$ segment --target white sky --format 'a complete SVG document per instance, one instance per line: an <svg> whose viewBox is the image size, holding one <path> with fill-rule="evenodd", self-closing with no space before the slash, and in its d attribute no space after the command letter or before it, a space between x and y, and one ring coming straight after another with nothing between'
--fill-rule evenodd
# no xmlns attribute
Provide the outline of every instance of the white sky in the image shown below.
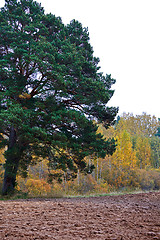
<svg viewBox="0 0 160 240"><path fill-rule="evenodd" d="M78 1L74 0L37 0L44 8L46 13L50 12L61 17L63 22L67 24L73 19L80 21L84 27L88 27L91 45L93 46L95 56L100 58L101 71L105 74L111 74L112 78L116 78L116 84L112 87L116 90L109 104L110 106L119 106L119 113L128 112L135 114L140 114L143 112L160 117L160 44L160 0L82 0ZM4 6L4 0L0 0L0 7Z"/></svg>

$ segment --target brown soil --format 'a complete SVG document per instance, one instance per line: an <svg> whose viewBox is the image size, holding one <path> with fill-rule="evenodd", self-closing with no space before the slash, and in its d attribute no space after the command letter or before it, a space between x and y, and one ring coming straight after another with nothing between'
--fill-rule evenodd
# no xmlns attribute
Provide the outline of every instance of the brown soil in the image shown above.
<svg viewBox="0 0 160 240"><path fill-rule="evenodd" d="M86 198L62 199L43 199L7 201L0 201L0 239L2 240L6 239L10 240L15 239L45 239L43 240L52 239L73 239L77 240L82 239L97 239L102 240L106 239L119 240L126 240L131 239L135 240L160 239L160 192L154 193L143 193L127 195Z"/></svg>

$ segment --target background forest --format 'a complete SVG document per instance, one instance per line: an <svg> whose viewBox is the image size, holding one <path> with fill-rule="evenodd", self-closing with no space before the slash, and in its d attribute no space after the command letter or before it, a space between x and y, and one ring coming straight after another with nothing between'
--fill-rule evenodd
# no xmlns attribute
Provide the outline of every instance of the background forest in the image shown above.
<svg viewBox="0 0 160 240"><path fill-rule="evenodd" d="M106 139L113 137L117 140L117 145L116 150L112 156L107 156L103 159L93 155L85 158L88 168L88 173L78 171L77 176L69 171L56 170L50 168L48 159L39 159L38 163L28 167L28 174L26 177L23 172L19 170L17 181L17 190L27 193L31 196L57 196L85 194L98 193L105 193L122 190L160 190L160 152L159 123L156 118L156 117L145 114L133 116L134 115L124 113L121 117L118 117L115 125L106 130L103 126L99 124L98 133L103 134ZM0 160L0 186L1 188L4 172L3 164L5 160L3 156L3 151L1 151Z"/></svg>

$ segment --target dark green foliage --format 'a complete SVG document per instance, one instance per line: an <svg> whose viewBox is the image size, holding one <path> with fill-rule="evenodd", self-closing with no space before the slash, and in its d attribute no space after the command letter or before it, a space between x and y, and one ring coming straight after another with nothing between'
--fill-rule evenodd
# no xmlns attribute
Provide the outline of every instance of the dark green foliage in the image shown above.
<svg viewBox="0 0 160 240"><path fill-rule="evenodd" d="M160 125L157 130L156 136L160 138ZM158 119L159 121L160 124L160 118Z"/></svg>
<svg viewBox="0 0 160 240"><path fill-rule="evenodd" d="M51 14L45 14L43 9L38 3L31 0L6 0L4 8L1 8L0 15L0 131L4 136L8 136L1 143L9 146L9 142L11 138L11 128L15 134L15 139L11 148L6 151L6 168L10 165L16 169L14 173L16 176L18 168L24 175L27 170L28 165L32 164L40 158L48 157L52 167L72 170L76 172L77 168L84 169L86 166L83 160L85 156L95 153L104 158L105 154L112 154L115 149L115 145L114 140L104 141L101 135L96 133L97 128L93 121L93 119L104 124L107 127L113 123L117 112L117 108L108 108L106 105L112 96L114 92L111 88L115 81L110 75L103 76L98 70L99 59L93 56L93 50L89 42L89 37L88 30L82 27L81 23L73 20L69 25L65 26L60 19ZM15 175L12 183L8 183L14 188ZM8 168L6 175L10 177L10 168Z"/></svg>
<svg viewBox="0 0 160 240"><path fill-rule="evenodd" d="M153 167L158 169L160 166L160 127L158 127L157 132L151 139L151 145L152 153L151 160L152 158L152 163ZM158 119L159 121L160 124L160 118Z"/></svg>

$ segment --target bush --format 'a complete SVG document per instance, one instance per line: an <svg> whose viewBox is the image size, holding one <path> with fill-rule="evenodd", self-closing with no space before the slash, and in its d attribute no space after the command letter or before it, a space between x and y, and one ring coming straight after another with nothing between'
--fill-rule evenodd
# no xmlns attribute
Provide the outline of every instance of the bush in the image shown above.
<svg viewBox="0 0 160 240"><path fill-rule="evenodd" d="M159 190L160 188L160 171L158 170L152 170L138 169L137 172L137 180L139 183L141 189L144 190Z"/></svg>
<svg viewBox="0 0 160 240"><path fill-rule="evenodd" d="M48 184L45 180L41 179L37 180L33 179L28 179L26 183L26 187L29 194L33 196L45 196L51 192L51 188L50 184Z"/></svg>
<svg viewBox="0 0 160 240"><path fill-rule="evenodd" d="M50 194L51 197L59 198L64 197L64 191L62 185L58 183L55 181L54 183L53 181L53 186L51 191Z"/></svg>

